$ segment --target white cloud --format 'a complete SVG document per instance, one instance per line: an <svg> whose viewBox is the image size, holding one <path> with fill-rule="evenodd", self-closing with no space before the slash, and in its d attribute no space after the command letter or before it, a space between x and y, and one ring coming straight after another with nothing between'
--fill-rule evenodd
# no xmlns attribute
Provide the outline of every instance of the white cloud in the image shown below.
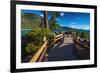
<svg viewBox="0 0 100 73"><path fill-rule="evenodd" d="M74 25L69 26L72 28L76 28L76 26Z"/></svg>
<svg viewBox="0 0 100 73"><path fill-rule="evenodd" d="M71 23L70 23L69 27L79 29L89 30L90 28L90 27L83 24L81 25L77 25L77 23L73 22Z"/></svg>
<svg viewBox="0 0 100 73"><path fill-rule="evenodd" d="M88 30L91 28L89 26L83 26L83 28L81 29Z"/></svg>
<svg viewBox="0 0 100 73"><path fill-rule="evenodd" d="M89 30L90 28L91 27L84 25L79 26L75 27L78 29Z"/></svg>
<svg viewBox="0 0 100 73"><path fill-rule="evenodd" d="M71 23L70 24L70 25L74 25L78 23L73 22Z"/></svg>
<svg viewBox="0 0 100 73"><path fill-rule="evenodd" d="M60 15L63 16L64 16L64 12L61 12Z"/></svg>
<svg viewBox="0 0 100 73"><path fill-rule="evenodd" d="M42 14L39 15L42 17L44 17L44 15Z"/></svg>
<svg viewBox="0 0 100 73"><path fill-rule="evenodd" d="M74 28L76 28L76 24L77 23L73 22L69 24L69 27Z"/></svg>

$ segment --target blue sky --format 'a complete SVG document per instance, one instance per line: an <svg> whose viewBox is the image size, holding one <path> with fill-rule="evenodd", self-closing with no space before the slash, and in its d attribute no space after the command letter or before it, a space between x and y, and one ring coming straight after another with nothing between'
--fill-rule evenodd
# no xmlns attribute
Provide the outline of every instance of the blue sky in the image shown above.
<svg viewBox="0 0 100 73"><path fill-rule="evenodd" d="M73 12L60 12L60 15L57 19L57 23L61 25L60 26L68 27L80 29L89 30L90 28L90 14L89 13L85 13ZM42 17L43 17L43 13L41 11L31 10L22 10L22 12L29 13L33 13L38 15ZM47 18L50 19L50 16Z"/></svg>

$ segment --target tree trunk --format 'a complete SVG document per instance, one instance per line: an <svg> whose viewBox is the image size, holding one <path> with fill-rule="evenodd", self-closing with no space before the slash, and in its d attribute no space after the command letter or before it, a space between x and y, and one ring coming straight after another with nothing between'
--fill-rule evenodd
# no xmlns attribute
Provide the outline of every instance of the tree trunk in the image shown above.
<svg viewBox="0 0 100 73"><path fill-rule="evenodd" d="M48 18L48 11L44 11L44 27L48 29L49 29Z"/></svg>

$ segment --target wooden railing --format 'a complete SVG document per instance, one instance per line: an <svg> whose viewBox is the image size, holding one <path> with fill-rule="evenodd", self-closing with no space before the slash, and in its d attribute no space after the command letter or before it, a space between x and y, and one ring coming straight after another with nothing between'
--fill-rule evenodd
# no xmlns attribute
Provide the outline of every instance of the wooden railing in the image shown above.
<svg viewBox="0 0 100 73"><path fill-rule="evenodd" d="M76 53L77 58L82 59L90 59L90 46L88 44L81 42L78 40L76 41L74 41L75 46L74 51L75 55ZM88 41L88 43L89 43L89 42Z"/></svg>
<svg viewBox="0 0 100 73"><path fill-rule="evenodd" d="M33 54L33 56L29 62L41 62L43 59L46 53L48 47L47 44L47 39L43 44L35 54L34 56ZM54 41L55 42L63 38L63 34L58 34L60 35L55 36Z"/></svg>
<svg viewBox="0 0 100 73"><path fill-rule="evenodd" d="M59 40L63 38L63 36L64 38L63 33L60 34L55 36L54 41L54 43Z"/></svg>
<svg viewBox="0 0 100 73"><path fill-rule="evenodd" d="M90 49L88 48L90 47L85 44L83 44L78 41L77 40L77 44L84 48Z"/></svg>
<svg viewBox="0 0 100 73"><path fill-rule="evenodd" d="M75 41L74 39L74 43L77 45L80 45L81 47L89 49L90 47L87 45L83 43L80 43L80 41L76 39Z"/></svg>
<svg viewBox="0 0 100 73"><path fill-rule="evenodd" d="M47 48L47 41L45 41L43 45L41 47L35 54L31 59L29 62L37 62L38 60L38 62L42 61L43 58L46 52Z"/></svg>

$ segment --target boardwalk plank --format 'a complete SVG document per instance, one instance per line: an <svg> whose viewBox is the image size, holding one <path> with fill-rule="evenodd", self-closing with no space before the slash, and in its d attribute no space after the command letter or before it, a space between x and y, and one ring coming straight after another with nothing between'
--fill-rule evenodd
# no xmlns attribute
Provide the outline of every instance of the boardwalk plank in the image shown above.
<svg viewBox="0 0 100 73"><path fill-rule="evenodd" d="M48 61L57 61L70 60L75 60L76 58L76 57L74 53L74 44L71 37L66 37L63 39L62 40L60 43L55 45L51 50L48 55Z"/></svg>

